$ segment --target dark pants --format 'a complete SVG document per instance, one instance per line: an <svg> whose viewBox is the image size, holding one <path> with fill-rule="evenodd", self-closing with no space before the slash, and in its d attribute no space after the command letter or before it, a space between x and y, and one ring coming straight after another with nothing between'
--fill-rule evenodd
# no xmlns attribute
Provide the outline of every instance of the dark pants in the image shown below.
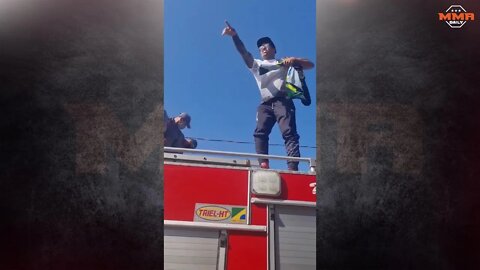
<svg viewBox="0 0 480 270"><path fill-rule="evenodd" d="M294 157L300 157L299 144L299 135L297 134L295 112L295 107L293 101L285 98L276 98L274 99L263 103L258 106L257 113L257 125L254 134L256 150L257 154L268 154L268 149L269 135L275 123L277 122L283 137L285 144L287 155ZM288 168L294 170L298 170L298 162L288 161ZM259 159L259 162L265 162L267 159Z"/></svg>

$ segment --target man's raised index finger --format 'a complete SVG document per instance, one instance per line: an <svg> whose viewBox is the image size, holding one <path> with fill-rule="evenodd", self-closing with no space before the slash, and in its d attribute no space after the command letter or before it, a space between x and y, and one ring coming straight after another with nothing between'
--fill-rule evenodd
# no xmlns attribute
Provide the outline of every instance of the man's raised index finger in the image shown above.
<svg viewBox="0 0 480 270"><path fill-rule="evenodd" d="M229 24L227 20L225 20L225 24L230 28L232 28L230 24Z"/></svg>

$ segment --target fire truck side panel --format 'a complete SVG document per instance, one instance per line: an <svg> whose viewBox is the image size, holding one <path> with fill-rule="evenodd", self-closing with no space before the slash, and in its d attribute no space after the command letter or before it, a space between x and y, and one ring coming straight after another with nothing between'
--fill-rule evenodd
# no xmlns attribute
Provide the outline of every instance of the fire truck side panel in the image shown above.
<svg viewBox="0 0 480 270"><path fill-rule="evenodd" d="M165 220L172 220L193 221L196 203L214 204L221 205L236 205L247 206L248 178L248 171L224 168L215 168L179 165L165 164L164 169L164 190Z"/></svg>
<svg viewBox="0 0 480 270"><path fill-rule="evenodd" d="M225 258L227 270L267 270L269 258L277 264L276 269L315 269L315 242L315 210L309 206L298 206L303 202L315 202L316 198L310 185L315 182L316 175L280 172L281 180L281 196L256 196L251 192L251 196L265 200L249 201L249 170L242 168L215 166L181 163L167 163L164 167L164 220L172 222L166 230L168 236L165 244L167 261L165 266L171 266L173 270L190 261L193 270L203 262L207 270L214 267L212 263L223 264L218 258ZM233 227L226 229L214 229L219 223L214 220L203 220L208 217L195 216L195 204L202 204L202 207L209 207L250 206L249 216L250 224L243 228L235 227L239 223L221 224ZM191 245L212 241L212 250L206 250L200 246L198 250L186 249L181 245ZM266 231L255 231L261 225L270 230L270 242ZM172 223L176 221L198 221L194 224ZM204 231L197 226L213 226ZM270 206L272 220L268 220L268 210ZM196 226L198 227L180 228L174 226ZM225 250L222 236L227 238ZM293 202L296 206L288 206ZM217 258L215 262L210 258Z"/></svg>
<svg viewBox="0 0 480 270"><path fill-rule="evenodd" d="M267 270L267 246L266 233L259 233L236 231L230 231L228 239L228 249L227 270Z"/></svg>

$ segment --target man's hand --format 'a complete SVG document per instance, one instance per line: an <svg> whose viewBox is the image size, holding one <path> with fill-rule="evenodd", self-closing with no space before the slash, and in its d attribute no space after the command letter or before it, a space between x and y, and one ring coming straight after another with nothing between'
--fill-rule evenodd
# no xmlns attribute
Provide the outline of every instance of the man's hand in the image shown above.
<svg viewBox="0 0 480 270"><path fill-rule="evenodd" d="M222 34L223 35L234 36L238 35L237 34L234 28L232 28L230 24L225 19L225 23L227 26L223 29Z"/></svg>
<svg viewBox="0 0 480 270"><path fill-rule="evenodd" d="M283 66L288 67L294 66L297 65L297 62L295 57L285 57L287 58L283 58L282 61Z"/></svg>
<svg viewBox="0 0 480 270"><path fill-rule="evenodd" d="M248 68L252 68L254 61L253 57L246 49L243 43L240 39L237 33L233 27L225 20L226 27L222 30L222 35L226 35L231 36L235 46L238 52L239 52Z"/></svg>
<svg viewBox="0 0 480 270"><path fill-rule="evenodd" d="M301 67L304 69L310 69L314 67L314 64L310 61L308 59L293 57L287 57L282 59L282 64L286 67L292 67L290 66L297 67Z"/></svg>

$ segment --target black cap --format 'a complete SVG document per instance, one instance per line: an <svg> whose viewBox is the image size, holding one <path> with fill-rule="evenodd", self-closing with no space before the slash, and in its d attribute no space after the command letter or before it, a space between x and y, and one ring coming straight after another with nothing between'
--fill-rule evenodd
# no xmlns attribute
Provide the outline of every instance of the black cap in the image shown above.
<svg viewBox="0 0 480 270"><path fill-rule="evenodd" d="M268 43L269 44L274 48L275 48L275 46L272 40L268 37L263 37L257 40L257 47L259 47L264 44Z"/></svg>

